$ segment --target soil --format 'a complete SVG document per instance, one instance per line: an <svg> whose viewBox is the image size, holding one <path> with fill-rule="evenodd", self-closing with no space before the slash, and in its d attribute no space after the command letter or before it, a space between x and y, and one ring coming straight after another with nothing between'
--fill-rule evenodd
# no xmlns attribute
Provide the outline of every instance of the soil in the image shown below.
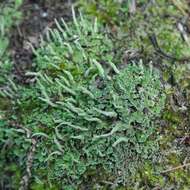
<svg viewBox="0 0 190 190"><path fill-rule="evenodd" d="M20 24L13 28L11 32L10 43L10 47L12 59L14 63L13 73L17 81L24 84L28 83L28 79L25 75L26 71L31 69L34 56L33 52L28 44L29 41L34 47L38 47L39 43L40 35L43 35L47 28L52 26L55 18L59 19L59 18L63 17L66 21L70 19L71 15L71 4L74 2L71 0L58 0L54 1L48 0L25 0L21 8L20 8L23 15L23 18Z"/></svg>

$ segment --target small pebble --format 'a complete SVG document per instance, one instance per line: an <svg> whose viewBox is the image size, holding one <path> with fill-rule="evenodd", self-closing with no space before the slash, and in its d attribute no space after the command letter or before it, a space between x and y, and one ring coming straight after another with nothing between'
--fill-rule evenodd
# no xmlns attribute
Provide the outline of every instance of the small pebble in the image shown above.
<svg viewBox="0 0 190 190"><path fill-rule="evenodd" d="M44 18L45 18L49 15L48 14L47 12L43 12L42 14L41 12L41 17Z"/></svg>

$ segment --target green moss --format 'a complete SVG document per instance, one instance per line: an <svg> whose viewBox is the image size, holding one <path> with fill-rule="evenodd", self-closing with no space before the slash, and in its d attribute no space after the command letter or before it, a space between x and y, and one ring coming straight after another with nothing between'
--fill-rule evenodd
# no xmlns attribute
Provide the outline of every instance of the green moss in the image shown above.
<svg viewBox="0 0 190 190"><path fill-rule="evenodd" d="M151 57L155 50L156 50L148 37L153 34L156 36L159 46L165 53L170 55L176 58L180 58L188 55L189 48L188 44L184 43L180 33L177 29L176 25L181 16L181 14L172 2L160 1L156 1L155 4L150 5L144 12L140 11L137 11L136 15L131 18L129 22L126 23L126 32L133 34L128 39L131 43L131 48L136 48L141 49L143 45L144 55Z"/></svg>
<svg viewBox="0 0 190 190"><path fill-rule="evenodd" d="M106 23L112 25L120 25L121 23L121 21L125 20L128 12L128 3L124 2L122 3L117 1L111 0L102 0L98 2L94 0L89 0L85 1L83 0L79 0L78 5L82 10L88 14L93 15L93 16L98 18L101 22Z"/></svg>
<svg viewBox="0 0 190 190"><path fill-rule="evenodd" d="M8 46L9 42L9 31L13 25L17 24L18 22L21 18L21 13L22 12L18 11L19 6L22 4L22 0L13 0L15 1L11 1L3 2L0 6L1 13L0 18L0 57L2 60L2 57L4 54Z"/></svg>
<svg viewBox="0 0 190 190"><path fill-rule="evenodd" d="M21 18L21 12L17 10L21 5L22 4L22 0L13 0L15 1L11 1L1 2L0 5L0 52L0 113L1 111L5 112L6 110L6 114L10 114L8 113L11 109L11 101L3 96L2 97L2 93L6 88L7 90L7 79L11 77L9 77L11 72L12 66L12 62L9 57L8 47L9 43L9 37L11 28L19 22Z"/></svg>
<svg viewBox="0 0 190 190"><path fill-rule="evenodd" d="M91 0L87 1L81 1L82 6L82 10L83 10L90 15L96 16L101 22L111 25L112 31L115 33L119 32L122 36L124 33L123 42L123 46L126 46L127 49L132 49L143 50L141 56L145 57L150 60L151 59L153 60L159 56L155 52L156 50L151 42L149 37L153 34L156 36L159 46L165 53L178 59L188 56L188 53L190 50L189 44L184 42L179 31L176 26L178 22L183 16L187 10L187 3L184 1L181 3L174 1L164 1L157 0L151 3L146 0L140 1L137 2L136 12L132 16L129 12L129 4L124 2L122 3L114 1L104 1L98 2ZM114 3L114 10L111 8Z"/></svg>
<svg viewBox="0 0 190 190"><path fill-rule="evenodd" d="M153 167L151 163L146 163L143 168L144 171L142 172L141 177L143 178L142 182L145 184L146 184L147 187L151 187L151 186L153 187L157 185L161 186L159 187L164 187L164 180L162 176L160 176L158 171L157 172L156 174L155 169L153 169ZM158 170L158 168L156 169Z"/></svg>
<svg viewBox="0 0 190 190"><path fill-rule="evenodd" d="M4 97L0 97L0 110L3 110L1 111L5 110L9 110L11 105L10 104L10 100L9 99Z"/></svg>

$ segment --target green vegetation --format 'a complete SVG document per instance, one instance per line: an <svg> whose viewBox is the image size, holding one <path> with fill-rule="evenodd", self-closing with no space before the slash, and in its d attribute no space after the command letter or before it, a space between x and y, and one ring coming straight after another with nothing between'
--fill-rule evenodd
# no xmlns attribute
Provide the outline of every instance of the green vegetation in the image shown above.
<svg viewBox="0 0 190 190"><path fill-rule="evenodd" d="M157 0L154 3L147 0L143 0L137 1L136 9L135 14L130 14L130 0L128 4L125 1L105 0L98 2L94 0L90 0L86 1L81 0L79 4L82 4L82 9L89 15L97 17L100 22L110 25L114 32L118 32L122 36L124 36L124 41L123 46L127 46L126 48L131 49L129 48L140 50L142 51L142 56L146 58L154 60L154 57L159 58L155 54L155 50L157 50L150 41L150 37L154 34L156 37L159 45L162 50L168 54L178 59L181 57L188 56L190 49L189 43L184 43L178 28L176 26L183 16L187 16L187 12L188 8L186 1L184 0L181 2L177 1L173 1Z"/></svg>
<svg viewBox="0 0 190 190"><path fill-rule="evenodd" d="M14 109L10 118L5 117L4 120L13 120L0 132L4 142L10 141L9 146L3 156L11 158L10 163L19 163L18 167L24 169L23 161L26 161L26 150L30 147L32 142L29 137L35 138L37 142L36 152L34 156L32 185L33 189L39 188L37 184L41 184L43 188L50 188L57 184L57 187L71 187L75 189L78 185L83 184L85 177L92 177L98 175L97 168L105 180L121 185L130 184L130 174L135 175L136 171L143 166L144 160L155 160L158 155L158 145L159 135L157 135L157 126L155 122L164 106L165 98L160 80L158 72L151 67L145 67L140 63L123 65L121 71L114 63L119 64L119 55L113 53L113 42L106 32L104 28L95 21L94 22L82 16L77 20L73 11L73 22L67 25L64 20L56 21L57 28L49 30L39 49L34 50L36 57L36 72L29 72L27 75L33 76L36 82L27 87L19 86L9 83L13 93L10 96ZM17 122L23 127L16 129L12 125ZM102 182L102 178L95 184L91 183L91 187ZM30 136L24 135L25 131L30 131ZM5 89L2 94L7 94Z"/></svg>
<svg viewBox="0 0 190 190"><path fill-rule="evenodd" d="M15 1L9 0L11 1L4 1L0 3L0 93L2 93L2 89L6 88L8 93L12 89L7 88L6 83L8 82L12 68L12 61L10 58L10 54L8 50L9 43L10 33L12 27L18 24L22 17L21 12L18 10L22 3L22 0L13 0ZM0 145L1 149L0 154L1 159L0 164L0 188L11 189L14 187L17 188L19 186L14 183L19 180L20 176L20 170L15 162L10 162L10 159L15 159L15 155L11 153L7 155L6 150L6 146L12 145L8 143L15 141L14 138L16 139L17 135L15 134L13 130L9 130L8 125L8 121L4 119L5 115L11 110L11 104L10 99L1 95L0 98ZM4 131L8 131L5 136ZM15 140L18 142L20 141ZM9 157L4 156L6 155Z"/></svg>
<svg viewBox="0 0 190 190"><path fill-rule="evenodd" d="M21 17L21 12L17 10L22 3L22 0L16 0L14 1L10 1L5 3L5 2L0 5L1 14L0 15L0 58L2 57L6 50L8 46L9 42L8 34L10 29L12 26L17 24Z"/></svg>
<svg viewBox="0 0 190 190"><path fill-rule="evenodd" d="M12 66L12 62L9 58L9 54L7 50L9 43L9 37L10 31L12 27L17 25L19 22L21 18L21 13L18 9L21 5L22 4L22 0L13 0L15 1L10 1L1 3L0 6L0 85L6 81L5 76L9 74L11 70Z"/></svg>
<svg viewBox="0 0 190 190"><path fill-rule="evenodd" d="M123 2L125 1L107 0L103 0L99 1L93 0L80 0L76 2L76 3L84 12L90 15L92 15L100 20L101 22L112 25L112 26L117 25L122 25L122 22L124 22L126 17L127 17L129 10L129 3Z"/></svg>
<svg viewBox="0 0 190 190"><path fill-rule="evenodd" d="M76 18L73 11L73 21L66 24L63 19L56 20L52 28L48 30L38 48L33 49L35 57L33 61L33 72L27 72L29 84L25 85L16 84L10 73L12 61L7 50L9 42L9 32L16 19L16 24L22 16L18 9L22 1L11 1L5 6L1 5L0 28L0 129L1 162L0 167L0 188L17 189L22 186L24 177L29 180L30 189L115 189L123 190L146 189L190 189L190 171L188 166L190 153L189 152L190 139L189 134L189 102L190 98L189 93L190 85L189 76L190 72L189 63L190 41L188 24L189 24L188 5L186 0L179 1L153 0L155 1L137 0L135 10L131 11L131 1L101 0L78 0L75 4L78 9Z"/></svg>

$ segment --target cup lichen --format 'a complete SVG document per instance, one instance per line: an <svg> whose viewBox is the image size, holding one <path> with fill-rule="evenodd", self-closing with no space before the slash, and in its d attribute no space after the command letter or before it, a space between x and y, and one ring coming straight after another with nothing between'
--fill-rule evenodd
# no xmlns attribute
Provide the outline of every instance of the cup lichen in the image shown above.
<svg viewBox="0 0 190 190"><path fill-rule="evenodd" d="M31 136L38 141L34 157L33 170L33 183L39 182L44 183L48 180L48 185L55 184L62 186L70 185L73 189L82 182L84 177L89 170L93 170L100 167L115 183L124 185L130 183L130 175L135 173L145 160L154 160L158 151L158 144L157 127L155 121L160 115L161 111L164 107L165 97L159 74L154 68L143 66L142 62L129 64L121 70L116 67L117 63L115 57L115 48L113 42L106 33L102 32L103 27L96 22L92 22L81 15L80 19L76 19L74 11L73 12L73 22L67 25L63 20L59 22L55 21L57 28L50 29L42 43L40 48L34 50L36 57L35 66L37 71L26 73L33 77L34 83L27 87L19 86L15 88L16 94L12 100L14 107L14 113L22 125L31 132ZM22 154L31 142L26 136L24 141L17 136L18 143L14 144L15 150ZM15 130L10 126L9 130L12 130L19 134L21 130ZM24 161L16 157L21 167Z"/></svg>

